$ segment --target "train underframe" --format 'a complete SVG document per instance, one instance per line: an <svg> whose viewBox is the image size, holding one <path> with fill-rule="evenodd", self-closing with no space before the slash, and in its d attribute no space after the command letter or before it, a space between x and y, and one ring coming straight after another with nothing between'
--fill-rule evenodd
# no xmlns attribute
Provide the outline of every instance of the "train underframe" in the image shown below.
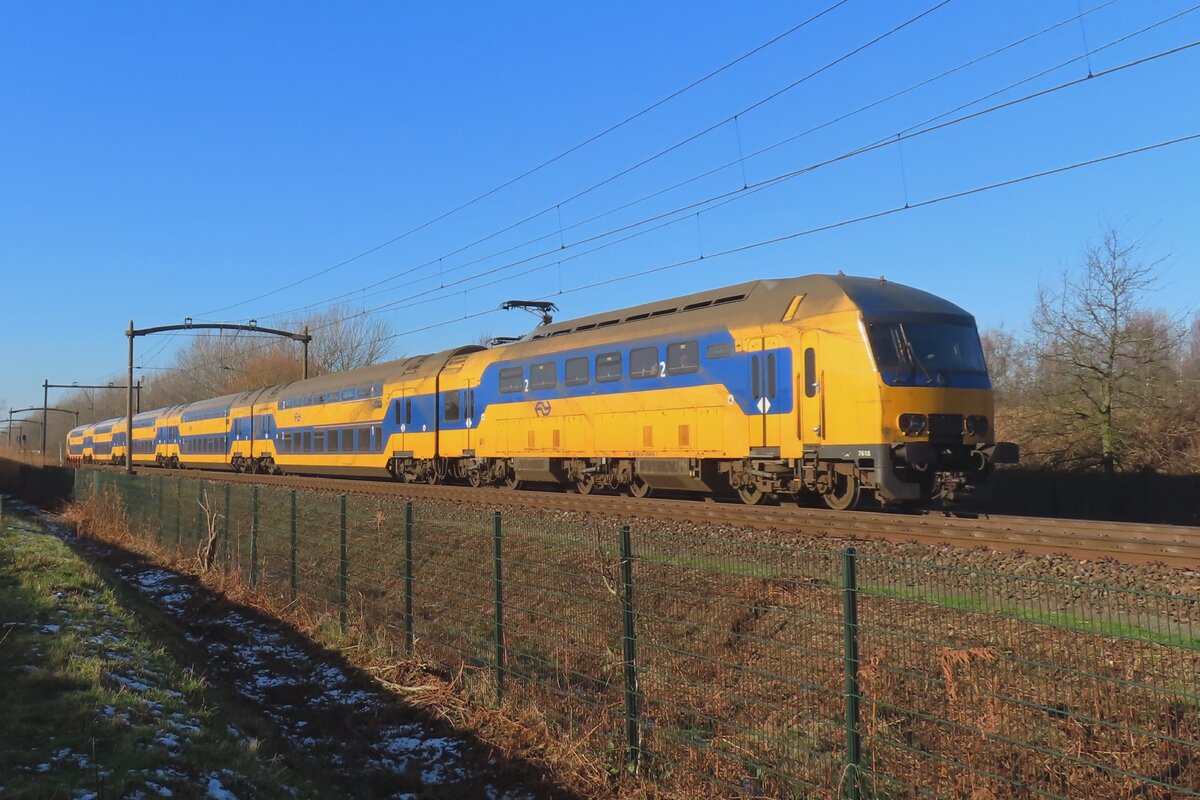
<svg viewBox="0 0 1200 800"><path fill-rule="evenodd" d="M555 484L568 487L583 495L599 492L626 492L635 497L645 497L656 491L683 491L735 497L752 506L783 495L818 498L835 511L853 508L868 491L884 504L898 506L936 500L953 501L971 492L987 478L996 463L1016 463L1016 447L1011 444L922 446L927 442L890 445L826 446L808 448L801 459L783 459L766 447L744 459L644 458L552 458L548 457L492 458L477 457L418 459L402 454L389 459L388 472L396 480L434 484L449 482L517 488L523 484Z"/></svg>
<svg viewBox="0 0 1200 800"><path fill-rule="evenodd" d="M819 499L832 510L848 510L858 505L864 494L871 493L884 505L903 506L932 501L954 501L968 494L985 481L996 463L1017 463L1017 448L1011 444L976 445L912 442L895 444L810 446L799 459L780 458L773 448L760 448L744 459L649 458L561 458L539 457L500 458L474 457L419 459L400 452L387 461L387 473L395 480L414 483L464 483L475 487L504 486L515 489L524 484L553 484L567 487L581 494L622 492L644 498L656 491L680 491L734 497L751 506L782 496ZM237 472L259 474L285 474L269 455L255 458L234 455L228 466ZM156 457L157 467L181 468L178 457Z"/></svg>

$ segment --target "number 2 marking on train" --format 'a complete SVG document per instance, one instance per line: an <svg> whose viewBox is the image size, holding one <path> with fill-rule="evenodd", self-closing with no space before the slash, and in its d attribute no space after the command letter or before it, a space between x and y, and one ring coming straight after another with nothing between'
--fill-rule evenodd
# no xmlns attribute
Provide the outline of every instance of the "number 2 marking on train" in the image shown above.
<svg viewBox="0 0 1200 800"><path fill-rule="evenodd" d="M666 378L666 363L663 361L659 361L659 378Z"/></svg>

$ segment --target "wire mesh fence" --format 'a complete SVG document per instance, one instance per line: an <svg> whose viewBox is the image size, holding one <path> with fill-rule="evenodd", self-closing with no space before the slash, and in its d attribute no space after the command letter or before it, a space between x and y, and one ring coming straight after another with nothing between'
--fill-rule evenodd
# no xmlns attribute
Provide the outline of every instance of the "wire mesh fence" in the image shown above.
<svg viewBox="0 0 1200 800"><path fill-rule="evenodd" d="M211 546L214 564L265 595L342 628L362 625L452 676L486 702L505 701L537 709L553 732L572 739L615 773L637 770L673 796L865 798L1057 797L1165 798L1200 797L1200 596L1015 574L842 550L785 546L756 540L684 538L665 532L559 522L481 510L192 480L81 472L76 495L110 491L120 497L137 533L180 555L202 557Z"/></svg>

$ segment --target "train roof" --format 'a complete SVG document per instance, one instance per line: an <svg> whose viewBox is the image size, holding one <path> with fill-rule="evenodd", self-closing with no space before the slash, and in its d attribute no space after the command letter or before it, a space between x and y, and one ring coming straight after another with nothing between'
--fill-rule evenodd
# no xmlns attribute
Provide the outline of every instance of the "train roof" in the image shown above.
<svg viewBox="0 0 1200 800"><path fill-rule="evenodd" d="M757 280L537 327L519 341L530 342L571 334L635 324L635 336L668 330L676 330L683 326L697 327L751 324L782 320L794 299L799 296L803 298L796 310L799 317L859 309L867 319L936 314L972 318L965 310L950 302L925 291L879 278L816 274L793 278Z"/></svg>

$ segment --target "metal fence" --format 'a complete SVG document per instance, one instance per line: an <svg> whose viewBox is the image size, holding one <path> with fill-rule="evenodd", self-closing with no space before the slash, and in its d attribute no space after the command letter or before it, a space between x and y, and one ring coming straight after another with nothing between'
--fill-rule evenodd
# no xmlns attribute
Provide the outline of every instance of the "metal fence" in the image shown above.
<svg viewBox="0 0 1200 800"><path fill-rule="evenodd" d="M1091 584L838 550L784 546L761 541L762 533L697 539L662 531L594 526L450 507L178 479L81 472L76 497L106 491L123 503L137 533L185 555L198 552L212 534L217 567L237 574L249 585L333 628L365 628L452 675L484 702L506 701L537 709L554 732L571 738L615 773L636 769L676 797L1200 798L1200 597L1138 587Z"/></svg>

